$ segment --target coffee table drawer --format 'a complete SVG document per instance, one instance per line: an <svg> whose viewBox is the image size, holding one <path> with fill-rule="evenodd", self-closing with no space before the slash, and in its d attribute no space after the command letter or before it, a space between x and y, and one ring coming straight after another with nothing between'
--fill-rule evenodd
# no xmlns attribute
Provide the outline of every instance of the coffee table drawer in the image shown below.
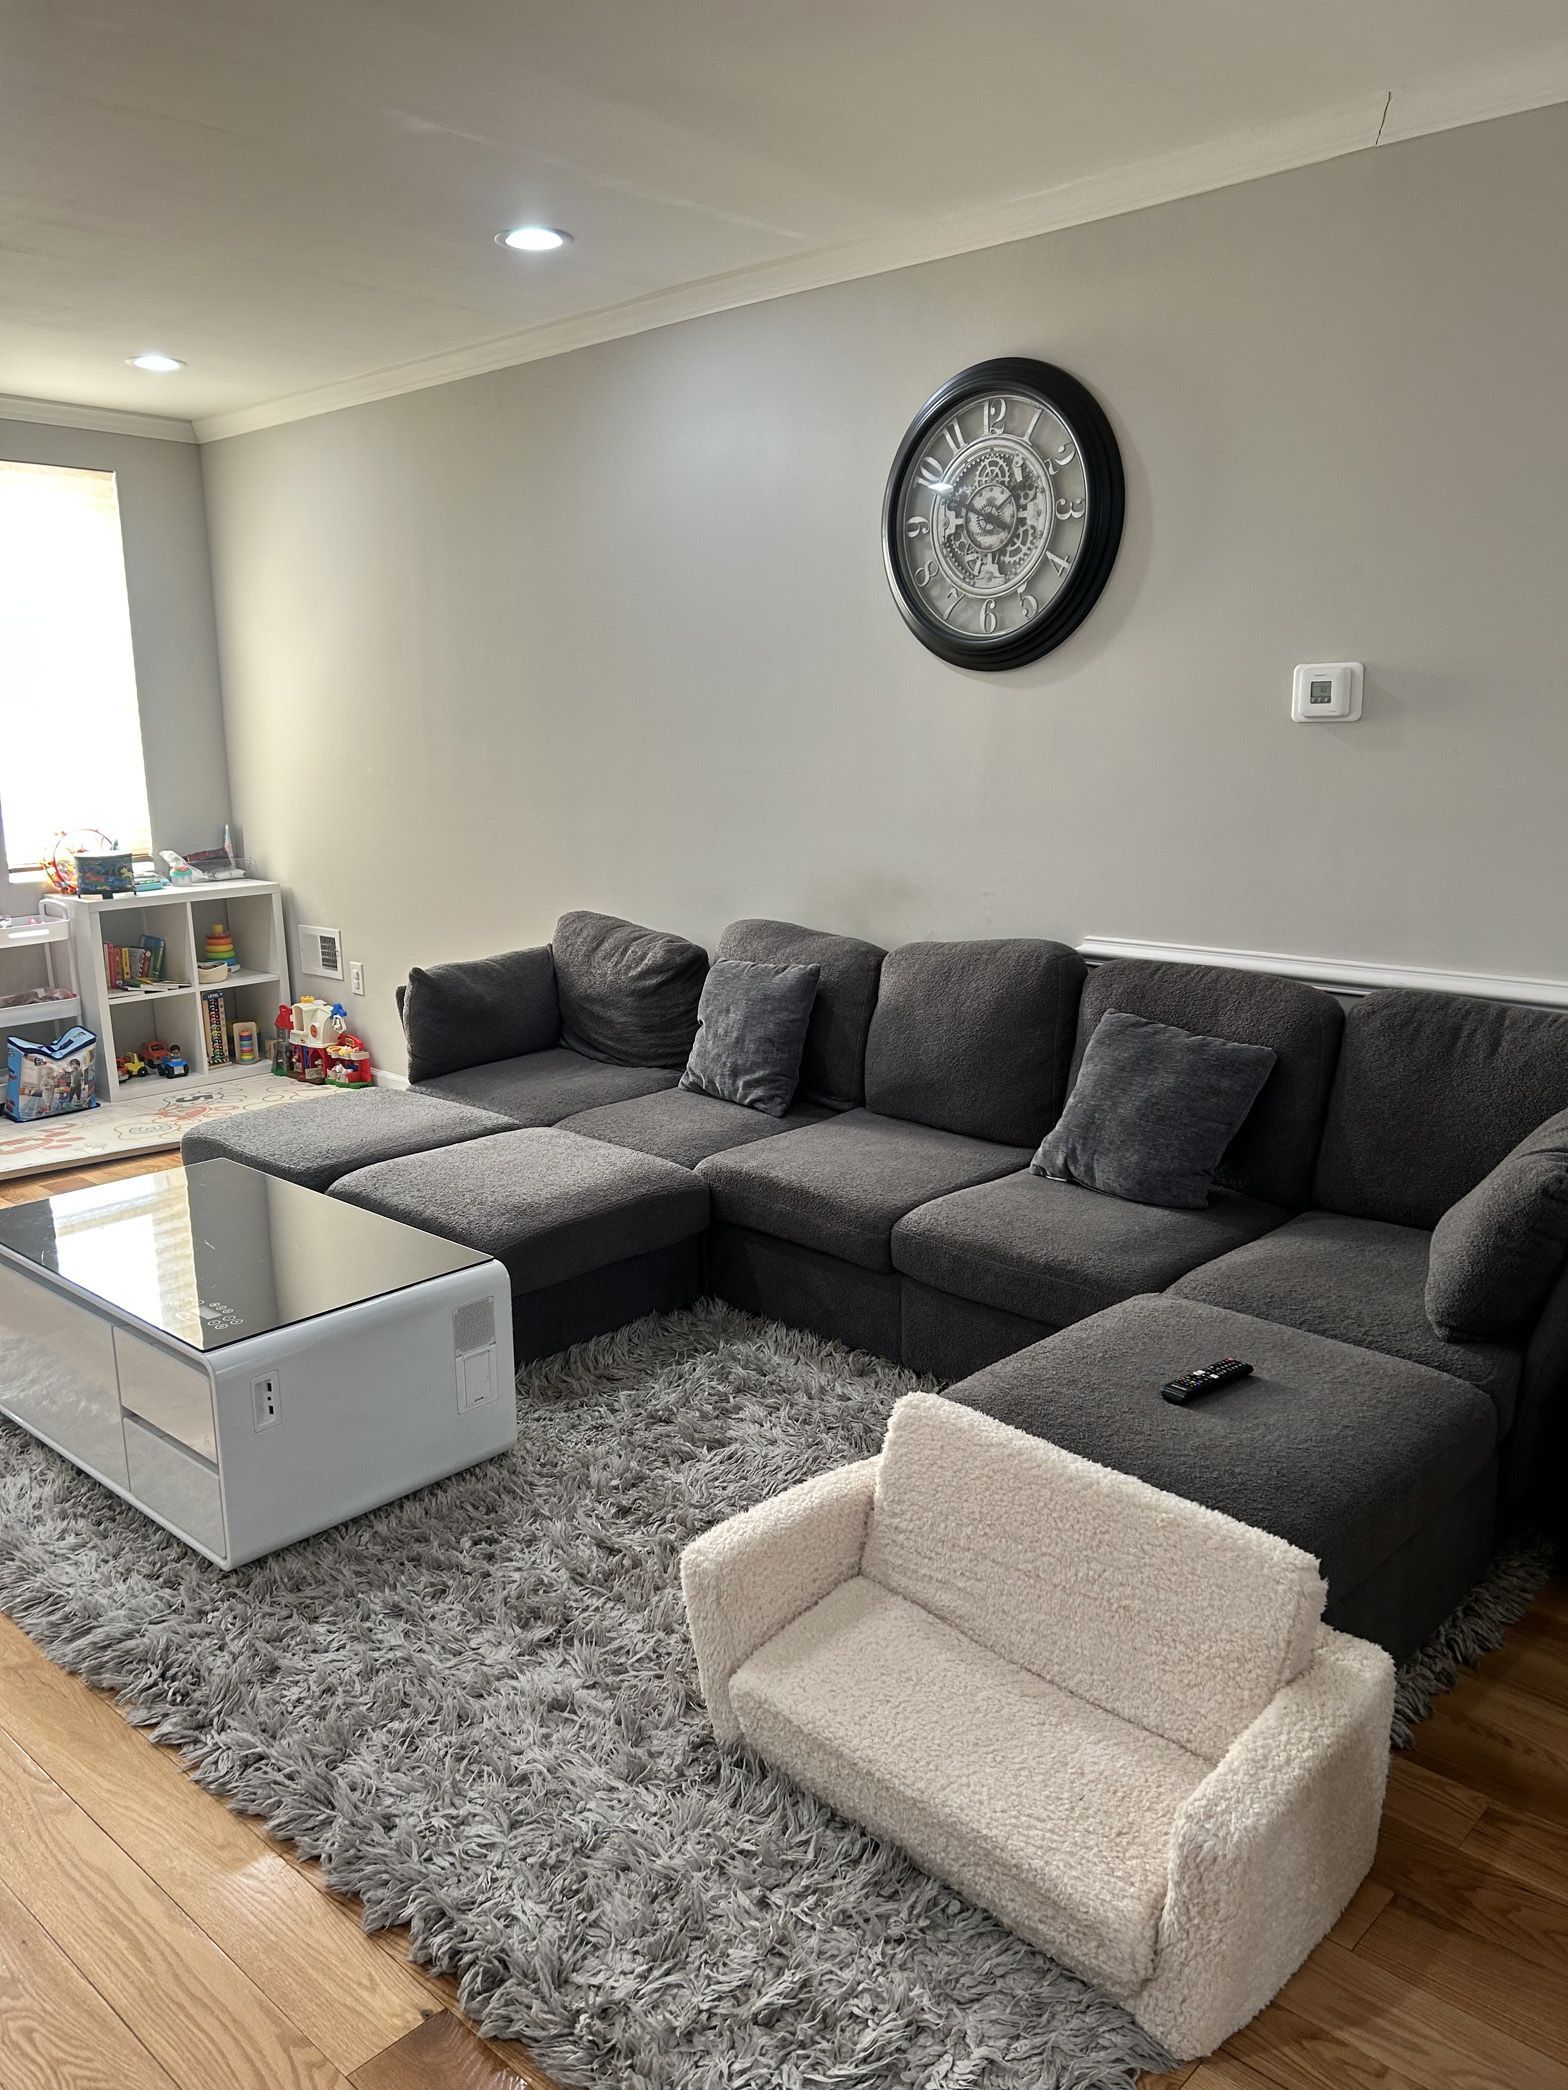
<svg viewBox="0 0 1568 2090"><path fill-rule="evenodd" d="M140 1423L128 1412L123 1419L130 1488L139 1503L183 1534L221 1559L227 1552L220 1479L216 1469Z"/></svg>
<svg viewBox="0 0 1568 2090"><path fill-rule="evenodd" d="M5 1361L3 1406L8 1413L103 1478L124 1486L126 1468L110 1328L91 1312L5 1264L0 1264L0 1345Z"/></svg>
<svg viewBox="0 0 1568 2090"><path fill-rule="evenodd" d="M211 1463L217 1462L217 1448L210 1376L204 1367L188 1363L123 1328L114 1329L114 1348L118 1366L120 1406Z"/></svg>

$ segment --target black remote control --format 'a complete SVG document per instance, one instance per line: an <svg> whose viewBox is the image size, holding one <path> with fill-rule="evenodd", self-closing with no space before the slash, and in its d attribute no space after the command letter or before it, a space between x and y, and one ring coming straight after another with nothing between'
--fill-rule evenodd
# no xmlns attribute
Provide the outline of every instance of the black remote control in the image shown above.
<svg viewBox="0 0 1568 2090"><path fill-rule="evenodd" d="M1200 1396L1234 1381L1251 1375L1253 1368L1251 1364L1235 1358L1227 1358L1168 1382L1160 1388L1162 1398L1174 1404L1183 1405Z"/></svg>

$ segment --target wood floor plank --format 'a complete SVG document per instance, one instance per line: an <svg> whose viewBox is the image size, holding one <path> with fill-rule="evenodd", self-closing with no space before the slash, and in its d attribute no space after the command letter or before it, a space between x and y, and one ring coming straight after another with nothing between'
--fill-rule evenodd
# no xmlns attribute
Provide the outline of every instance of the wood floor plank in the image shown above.
<svg viewBox="0 0 1568 2090"><path fill-rule="evenodd" d="M1403 1753L1392 1757L1385 1801L1385 1819L1393 1819L1433 1836L1438 1841L1458 1845L1480 1819L1488 1804L1485 1796L1416 1762Z"/></svg>
<svg viewBox="0 0 1568 2090"><path fill-rule="evenodd" d="M1357 1960L1425 1989L1463 1998L1466 2012L1559 2065L1568 2080L1568 1976L1529 1962L1459 1926L1443 1923L1415 1904L1397 1896L1357 1948Z"/></svg>
<svg viewBox="0 0 1568 2090"><path fill-rule="evenodd" d="M319 1895L245 1820L212 1801L185 1773L178 1758L129 1725L109 1699L53 1665L10 1620L0 1617L0 1730L5 1732L241 1967L322 2053L346 2073L420 2023L433 2005L414 1975L379 1952L363 1932L352 1904Z"/></svg>
<svg viewBox="0 0 1568 2090"><path fill-rule="evenodd" d="M1431 1717L1418 1728L1409 1753L1412 1760L1517 1811L1554 1823L1568 1818L1568 1713L1507 1685L1469 1678L1449 1697L1439 1701Z"/></svg>
<svg viewBox="0 0 1568 2090"><path fill-rule="evenodd" d="M1201 2063L1188 2081L1187 2090L1269 2090L1266 2082L1238 2059L1223 2051Z"/></svg>
<svg viewBox="0 0 1568 2090"><path fill-rule="evenodd" d="M1351 1950L1392 1898L1392 1890L1368 1878L1363 1883L1328 1934L1331 1941Z"/></svg>
<svg viewBox="0 0 1568 2090"><path fill-rule="evenodd" d="M1201 2064L1196 2061L1181 2064L1172 2070L1156 2075L1145 2074L1139 2078L1138 2090L1183 2090Z"/></svg>
<svg viewBox="0 0 1568 2090"><path fill-rule="evenodd" d="M1480 1674L1487 1683L1498 1682L1525 1691L1560 1709L1568 1710L1568 1623L1543 1612L1530 1614L1511 1628L1502 1646L1482 1659Z"/></svg>
<svg viewBox="0 0 1568 2090"><path fill-rule="evenodd" d="M75 1804L8 1736L0 1735L0 1879L184 2090L344 2090L347 2080L82 1809Z"/></svg>
<svg viewBox="0 0 1568 2090"><path fill-rule="evenodd" d="M1568 1826L1547 1824L1496 1806L1489 1806L1463 1841L1462 1847L1495 1869L1561 1901L1568 1902Z"/></svg>
<svg viewBox="0 0 1568 2090"><path fill-rule="evenodd" d="M1568 2090L1568 2067L1449 2000L1457 1991L1438 1974L1433 1988L1388 1970L1366 1956L1369 1942L1393 1910L1380 1917L1354 1955L1325 1942L1281 1991L1280 2001L1286 2008L1428 2090Z"/></svg>
<svg viewBox="0 0 1568 2090"><path fill-rule="evenodd" d="M12 1893L0 1884L0 2083L8 2090L181 2090Z"/></svg>
<svg viewBox="0 0 1568 2090"><path fill-rule="evenodd" d="M454 2017L442 2012L354 2071L354 2090L524 2090L524 2079L505 2066L487 2046Z"/></svg>
<svg viewBox="0 0 1568 2090"><path fill-rule="evenodd" d="M1316 2025L1276 2002L1226 2042L1224 2051L1240 2059L1275 2090L1422 2090L1411 2078L1360 2051L1339 2036Z"/></svg>
<svg viewBox="0 0 1568 2090"><path fill-rule="evenodd" d="M1399 1898L1512 1954L1563 1976L1568 1976L1568 1905L1496 1870L1468 1850L1452 1848L1394 1822L1384 1822L1371 1877Z"/></svg>

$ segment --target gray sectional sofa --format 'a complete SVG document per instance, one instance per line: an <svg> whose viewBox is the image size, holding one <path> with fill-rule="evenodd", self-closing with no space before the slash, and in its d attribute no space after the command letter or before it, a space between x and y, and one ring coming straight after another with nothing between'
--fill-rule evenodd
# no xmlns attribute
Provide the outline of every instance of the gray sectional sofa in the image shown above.
<svg viewBox="0 0 1568 2090"><path fill-rule="evenodd" d="M1568 1276L1506 1341L1445 1342L1428 1321L1423 1295L1432 1227L1533 1128L1568 1105L1568 1015L1394 989L1352 1003L1291 980L1215 967L1118 961L1089 970L1071 948L1042 938L921 944L894 949L774 921L742 920L725 931L717 955L820 969L796 1102L778 1119L678 1087L707 959L696 946L600 916L570 915L549 947L412 974L404 1007L413 1091L247 1115L187 1137L186 1154L247 1160L491 1250L513 1271L519 1353L534 1354L707 1292L937 1375L955 1400L1276 1533L1320 1558L1329 1587L1328 1621L1406 1654L1438 1624L1487 1563L1500 1517L1518 1517L1560 1436L1568 1351ZM1035 1146L1056 1121L1096 1024L1113 1009L1275 1052L1275 1065L1200 1211L1136 1204L1029 1172ZM1228 1353L1254 1362L1254 1378L1187 1410L1159 1400L1163 1380Z"/></svg>

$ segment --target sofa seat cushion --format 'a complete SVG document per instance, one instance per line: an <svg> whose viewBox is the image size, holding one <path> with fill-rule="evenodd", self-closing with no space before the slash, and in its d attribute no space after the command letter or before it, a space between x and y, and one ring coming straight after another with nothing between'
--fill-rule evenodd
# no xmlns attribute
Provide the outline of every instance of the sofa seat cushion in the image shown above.
<svg viewBox="0 0 1568 2090"><path fill-rule="evenodd" d="M1333 1608L1464 1490L1491 1460L1499 1429L1489 1397L1469 1383L1417 1363L1169 1293L1124 1302L1031 1346L949 1388L945 1397L1285 1539L1318 1558ZM1254 1374L1183 1408L1163 1401L1158 1388L1176 1375L1230 1355L1252 1362Z"/></svg>
<svg viewBox="0 0 1568 2090"><path fill-rule="evenodd" d="M753 1655L732 1678L730 1694L745 1737L765 1758L840 1811L900 1845L929 1870L989 1908L1014 1931L1124 1995L1149 1978L1166 1894L1170 1833L1175 1814L1210 1768L1203 1759L1007 1661L914 1604L864 1577L842 1584Z"/></svg>
<svg viewBox="0 0 1568 2090"><path fill-rule="evenodd" d="M597 1107L561 1120L562 1128L691 1167L717 1153L821 1122L832 1114L823 1106L796 1103L783 1117L775 1118L743 1106L677 1087Z"/></svg>
<svg viewBox="0 0 1568 2090"><path fill-rule="evenodd" d="M915 1207L955 1189L1010 1173L1029 1162L1030 1149L1005 1146L856 1110L781 1137L711 1157L699 1166L712 1191L716 1218L838 1257L868 1269L891 1272L890 1237L896 1222Z"/></svg>
<svg viewBox="0 0 1568 2090"><path fill-rule="evenodd" d="M224 1158L321 1192L340 1176L381 1160L446 1147L510 1130L509 1120L492 1112L421 1092L377 1088L305 1098L192 1127L181 1141L181 1158L187 1163Z"/></svg>
<svg viewBox="0 0 1568 2090"><path fill-rule="evenodd" d="M1221 1189L1202 1210L1179 1210L1132 1203L1074 1184L1026 1172L956 1192L920 1207L899 1220L892 1237L893 1265L905 1275L951 1295L1060 1327L1138 1293L1162 1290L1185 1272L1279 1225L1286 1215L1276 1207Z"/></svg>
<svg viewBox="0 0 1568 2090"><path fill-rule="evenodd" d="M1436 1334L1425 1309L1430 1237L1425 1230L1313 1211L1179 1279L1172 1289L1179 1294L1430 1366L1481 1387L1496 1405L1501 1433L1510 1427L1522 1368L1522 1350L1507 1343L1452 1343Z"/></svg>
<svg viewBox="0 0 1568 2090"><path fill-rule="evenodd" d="M708 1191L691 1170L554 1128L505 1131L492 1140L379 1164L340 1178L329 1194L487 1253L506 1265L516 1292L531 1292L685 1240L706 1228Z"/></svg>
<svg viewBox="0 0 1568 2090"><path fill-rule="evenodd" d="M419 1093L458 1100L502 1115L514 1128L552 1126L566 1117L603 1104L611 1104L674 1087L679 1074L665 1069L621 1066L590 1059L566 1047L553 1048L455 1072L419 1084Z"/></svg>

